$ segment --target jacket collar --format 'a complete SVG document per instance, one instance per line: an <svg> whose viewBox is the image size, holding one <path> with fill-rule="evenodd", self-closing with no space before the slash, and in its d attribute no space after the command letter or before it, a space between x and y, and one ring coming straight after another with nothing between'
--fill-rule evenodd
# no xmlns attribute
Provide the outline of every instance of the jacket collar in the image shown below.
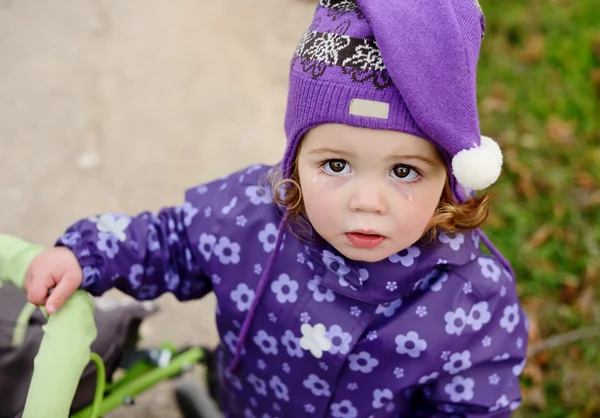
<svg viewBox="0 0 600 418"><path fill-rule="evenodd" d="M474 230L450 236L440 233L436 241L426 244L417 244L376 263L356 261L346 258L329 244L304 246L309 260L308 265L320 279L320 284L335 292L367 303L386 304L399 300L420 289L424 289L434 281L447 279L447 272L472 260L479 252L479 237Z"/></svg>

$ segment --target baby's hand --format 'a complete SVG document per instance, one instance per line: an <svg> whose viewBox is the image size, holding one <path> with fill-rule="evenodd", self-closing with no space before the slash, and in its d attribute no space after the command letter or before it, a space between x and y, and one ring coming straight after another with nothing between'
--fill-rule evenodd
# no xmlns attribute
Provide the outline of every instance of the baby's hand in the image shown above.
<svg viewBox="0 0 600 418"><path fill-rule="evenodd" d="M82 282L83 274L82 269L75 255L68 249L64 247L56 247L44 251L36 256L29 265L26 274L24 282L24 287L27 292L27 297L30 302L38 306L45 305L46 311L50 314L55 313L62 306L75 290L79 288Z"/></svg>

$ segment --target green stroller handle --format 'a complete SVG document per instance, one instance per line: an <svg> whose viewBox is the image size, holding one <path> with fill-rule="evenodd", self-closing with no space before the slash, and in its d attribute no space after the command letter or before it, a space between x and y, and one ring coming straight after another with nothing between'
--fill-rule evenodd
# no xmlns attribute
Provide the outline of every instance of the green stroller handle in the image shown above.
<svg viewBox="0 0 600 418"><path fill-rule="evenodd" d="M58 312L48 317L48 322L43 326L44 336L34 363L34 370L22 418L41 418L46 417L67 418L82 374L90 359L90 349L92 342L96 339L97 331L94 318L94 305L91 298L86 292L76 291ZM12 236L0 234L0 285L4 282L11 282L22 289L26 270L32 258L44 249Z"/></svg>

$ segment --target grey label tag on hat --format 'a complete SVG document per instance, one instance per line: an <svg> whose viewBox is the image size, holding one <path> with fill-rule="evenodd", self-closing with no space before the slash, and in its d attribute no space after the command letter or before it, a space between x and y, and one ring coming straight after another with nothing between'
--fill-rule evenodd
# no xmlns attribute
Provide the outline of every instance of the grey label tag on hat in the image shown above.
<svg viewBox="0 0 600 418"><path fill-rule="evenodd" d="M388 119L389 115L389 104L384 102L362 99L353 99L350 101L349 112L351 115L384 119Z"/></svg>

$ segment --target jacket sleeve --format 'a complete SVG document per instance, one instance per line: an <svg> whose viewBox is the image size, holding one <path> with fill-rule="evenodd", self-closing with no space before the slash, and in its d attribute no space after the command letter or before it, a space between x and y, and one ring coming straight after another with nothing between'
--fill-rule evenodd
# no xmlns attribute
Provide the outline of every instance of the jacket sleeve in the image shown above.
<svg viewBox="0 0 600 418"><path fill-rule="evenodd" d="M166 292L172 293L180 300L200 298L212 290L210 278L209 261L215 244L209 238L217 235L223 223L221 208L226 206L231 198L225 178L187 191L185 202L178 206L164 208L157 213L144 212L134 216L111 213L90 217L79 221L67 229L66 233L58 240L57 245L67 247L74 252L83 270L83 282L81 288L97 296L114 287L139 300L154 299Z"/></svg>
<svg viewBox="0 0 600 418"><path fill-rule="evenodd" d="M467 298L469 303L463 304L466 315L466 323L461 334L453 345L451 349L442 354L445 363L437 378L433 383L422 388L424 394L435 413L426 416L441 417L488 418L510 417L512 412L521 404L520 377L525 365L528 330L527 317L518 300L514 280L505 272L496 284L490 279L485 279L491 286L482 292L474 290ZM456 281L462 283L470 282L457 276ZM454 327L455 322L449 322L446 316L447 326ZM448 314L456 319L458 310Z"/></svg>

